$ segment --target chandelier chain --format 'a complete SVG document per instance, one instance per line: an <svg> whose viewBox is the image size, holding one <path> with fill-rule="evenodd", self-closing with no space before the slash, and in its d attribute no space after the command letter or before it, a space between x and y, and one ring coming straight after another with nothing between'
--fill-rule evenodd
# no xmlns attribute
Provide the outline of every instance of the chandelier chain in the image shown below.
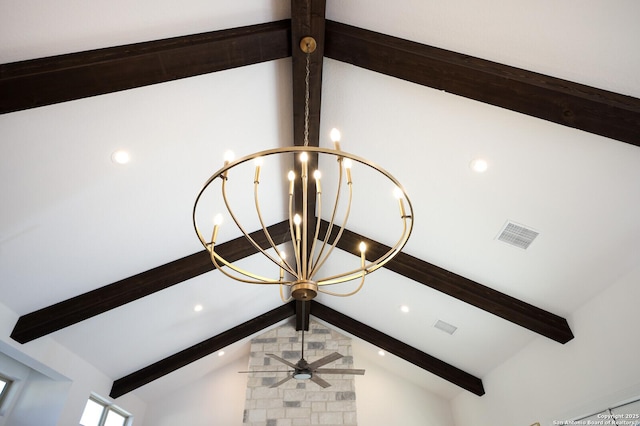
<svg viewBox="0 0 640 426"><path fill-rule="evenodd" d="M306 54L306 65L305 72L306 70L305 79L305 105L304 128L304 146L308 146L309 142L309 96L310 98L309 91L310 91L309 87L310 65L310 54L308 51Z"/></svg>

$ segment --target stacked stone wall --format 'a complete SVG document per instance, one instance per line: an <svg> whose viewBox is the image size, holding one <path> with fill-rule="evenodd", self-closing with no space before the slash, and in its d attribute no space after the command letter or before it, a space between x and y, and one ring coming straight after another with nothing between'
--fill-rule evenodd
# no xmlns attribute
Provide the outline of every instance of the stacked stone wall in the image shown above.
<svg viewBox="0 0 640 426"><path fill-rule="evenodd" d="M336 375L322 374L322 378L332 385L325 389L310 380L298 380L292 379L276 388L269 387L287 377L289 367L266 355L272 353L294 364L301 358L301 333L295 330L294 325L284 325L267 332L252 340L249 370L279 370L275 373L249 373L248 375L243 425L254 426L299 426L314 425L337 426L357 426L356 410L355 381L352 375ZM305 334L304 358L310 363L334 352L345 356L321 368L353 368L353 359L350 339L312 320Z"/></svg>

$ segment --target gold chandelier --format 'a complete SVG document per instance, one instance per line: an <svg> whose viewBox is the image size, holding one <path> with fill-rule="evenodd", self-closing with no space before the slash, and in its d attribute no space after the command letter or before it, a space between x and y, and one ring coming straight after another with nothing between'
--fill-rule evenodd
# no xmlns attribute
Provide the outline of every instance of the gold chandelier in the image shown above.
<svg viewBox="0 0 640 426"><path fill-rule="evenodd" d="M193 222L196 233L201 243L210 254L211 260L217 269L230 278L244 283L257 284L279 285L281 298L286 302L292 299L304 301L313 299L319 292L337 296L349 296L355 294L363 287L365 276L383 266L399 253L409 238L413 224L413 209L405 191L400 183L384 169L365 159L340 150L340 133L334 129L331 134L335 149L308 146L309 96L309 71L310 55L315 49L315 41L310 37L305 37L299 45L306 54L304 145L272 149L254 153L234 161L230 158L225 159L224 166L218 170L206 181L195 202L193 210ZM359 266L325 276L319 274L341 238L351 211L353 196L353 166L370 168L393 185L393 192L398 201L401 226L400 236L392 246L376 259L366 259L367 248L364 242L359 243L360 260ZM265 276L264 272L249 271L226 259L216 251L216 242L223 216L218 212L207 212L203 216L214 217L211 233L202 230L197 221L198 211L208 208L205 195L215 182L220 184L220 197L227 212L243 235L253 247L274 265L273 276ZM289 238L277 245L264 222L259 200L260 176L267 158L277 157L291 163L292 155L296 157L299 169L298 175L292 169L281 182L284 193L288 193L288 218ZM253 196L256 215L269 246L264 250L247 231L234 211L229 200L228 185L235 172L243 172L241 165L253 161L254 165L253 173L245 173L245 181L253 180ZM322 173L317 169L309 176L309 166L312 156L319 164L330 159L334 160L337 167L334 171L337 178L333 205L328 210L327 230L321 235L322 209ZM338 292L328 290L329 287L359 279L359 283L354 290ZM344 186L348 201L340 211L339 207ZM295 197L301 197L300 211L295 211ZM282 248L283 243L289 244L288 250ZM294 256L286 256L289 249ZM311 216L309 206L315 210Z"/></svg>

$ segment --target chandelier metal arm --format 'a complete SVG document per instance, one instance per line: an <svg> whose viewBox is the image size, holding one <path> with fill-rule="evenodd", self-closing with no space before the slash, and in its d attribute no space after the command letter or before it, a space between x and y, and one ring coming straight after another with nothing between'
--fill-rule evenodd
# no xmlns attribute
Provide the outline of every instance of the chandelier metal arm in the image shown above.
<svg viewBox="0 0 640 426"><path fill-rule="evenodd" d="M311 276L315 275L324 262L329 257L330 251L323 259L322 255L327 245L334 226L339 201L341 192L343 177L342 160L342 156L337 159L338 165L338 181L335 200L332 212L327 231L326 231L321 248L315 260ZM318 227L318 232L321 219L317 214L316 219Z"/></svg>
<svg viewBox="0 0 640 426"><path fill-rule="evenodd" d="M403 230L402 237L397 241L395 245L382 256L374 262L372 267L366 269L369 274L370 273L382 267L400 252L402 247L404 246L410 235L407 228L407 218L412 220L412 216L402 216L403 222Z"/></svg>
<svg viewBox="0 0 640 426"><path fill-rule="evenodd" d="M318 291L329 295L341 297L347 297L353 295L357 293L361 290L363 286L365 281L365 276L368 274L364 267L365 261L365 256L363 251L361 254L361 268L362 270L360 283L356 289L350 292L346 293L340 293L334 292L318 287Z"/></svg>
<svg viewBox="0 0 640 426"><path fill-rule="evenodd" d="M315 273L315 267L314 256L316 245L318 238L320 229L320 225L321 221L317 213L314 216L316 224L314 236L310 252L309 259L311 263L310 268L312 272L308 275L312 278ZM316 200L317 212L322 212L322 193L319 178L316 182Z"/></svg>
<svg viewBox="0 0 640 426"><path fill-rule="evenodd" d="M291 282L284 282L280 280L276 280L261 276L244 270L227 261L216 253L212 245L209 251L212 262L216 268L219 271L230 278L242 282L250 284L286 284ZM224 269L218 262L219 262L240 274L253 279L254 280L250 280L231 274Z"/></svg>
<svg viewBox="0 0 640 426"><path fill-rule="evenodd" d="M352 202L352 184L349 180L348 184L349 190L349 198L343 221L336 236L331 245L329 249L325 255L322 259L318 259L318 263L315 268L314 273L318 271L330 256L333 250L334 250L340 239L346 226L347 221L349 216ZM328 228L326 238L331 234L331 229ZM336 197L336 206L338 202L339 193ZM333 222L333 216L332 219Z"/></svg>
<svg viewBox="0 0 640 426"><path fill-rule="evenodd" d="M254 181L254 199L256 211L264 234L267 239L269 243L276 253L278 253L277 247L272 238L267 228L264 223L259 203L258 190L259 184L259 180L256 178ZM294 275L293 269L288 263L284 257L280 256L280 261L276 262L271 256L269 256L270 260L274 261L281 269L284 269L291 274Z"/></svg>
<svg viewBox="0 0 640 426"><path fill-rule="evenodd" d="M285 299L283 291L283 287L285 287L284 283L279 286L280 294L280 296L283 302L286 303L291 302L289 301L293 300L293 296L291 295L290 294L289 298Z"/></svg>
<svg viewBox="0 0 640 426"><path fill-rule="evenodd" d="M408 231L406 224L407 219L411 218L410 216L406 216L402 218L403 220L403 232L400 238L393 247L392 247L384 254L377 259L358 269L324 278L317 281L318 286L332 285L351 281L357 279L363 271L367 274L373 272L383 266L397 254L404 245L408 239L410 234Z"/></svg>
<svg viewBox="0 0 640 426"><path fill-rule="evenodd" d="M301 168L302 190L302 240L301 245L302 251L301 255L302 265L302 278L309 281L308 270L308 257L307 259L308 249L307 245L308 237L308 161L301 161Z"/></svg>
<svg viewBox="0 0 640 426"><path fill-rule="evenodd" d="M318 269L318 263L327 245L331 232L336 215L338 202L340 195L343 177L342 164L340 156L338 160L339 166L339 172L338 183L336 193L336 201L333 208L331 218L329 224L328 230L323 240L323 243L314 262L312 270L311 276L314 276ZM316 217L318 232L321 220L319 215L317 213ZM319 233L319 231L316 235L316 240Z"/></svg>
<svg viewBox="0 0 640 426"><path fill-rule="evenodd" d="M226 190L226 185L228 177L226 173L222 176L222 183L221 187L223 199L227 210L238 228L243 234L246 239L261 253L277 265L281 265L279 261L275 259L267 252L248 234L235 215L228 201ZM242 270L237 270L244 275L252 277L253 278L257 277L250 273L241 272ZM264 232L268 234L267 230L262 224ZM265 278L268 282L272 282L272 279ZM212 252L214 251L214 246L211 246ZM231 267L231 265L227 263L224 264ZM225 260L224 259L220 257L221 260ZM262 279L261 277L256 279Z"/></svg>
<svg viewBox="0 0 640 426"><path fill-rule="evenodd" d="M325 289L321 287L318 288L318 292L334 296L345 297L347 297L355 294L359 292L362 288L364 284L365 280L366 273L362 273L361 275L361 279L360 283L356 289L354 291L346 293L339 293L330 291Z"/></svg>
<svg viewBox="0 0 640 426"><path fill-rule="evenodd" d="M298 237L294 231L294 227L293 198L293 194L294 184L292 181L290 184L289 199L289 221L291 237L292 244L294 248L294 254L296 262L296 266L297 274L295 271L292 275L299 277L301 276L301 270L300 265L301 265L299 253L299 241Z"/></svg>

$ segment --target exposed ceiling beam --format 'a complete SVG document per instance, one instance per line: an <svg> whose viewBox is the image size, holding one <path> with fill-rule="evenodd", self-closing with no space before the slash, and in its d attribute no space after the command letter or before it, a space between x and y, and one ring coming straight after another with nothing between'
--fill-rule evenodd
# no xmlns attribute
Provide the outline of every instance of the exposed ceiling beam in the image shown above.
<svg viewBox="0 0 640 426"><path fill-rule="evenodd" d="M326 0L291 0L291 33L293 108L293 133L295 146L319 146L319 133L320 121L322 73L324 42ZM294 192L294 206L295 212L305 217L302 222L306 224L306 253L310 252L312 246L316 221L316 198L311 196L304 200L302 185L296 184ZM315 153L309 156L307 169L312 172L318 168L318 157ZM308 318L308 311L305 316L299 308L296 324L309 324L302 321ZM295 170L301 170L299 156L296 156L294 162ZM309 42L303 43L303 39ZM303 44L307 50L303 49Z"/></svg>
<svg viewBox="0 0 640 426"><path fill-rule="evenodd" d="M43 58L0 65L0 114L129 89L287 57L291 55L290 20L274 22L180 37Z"/></svg>
<svg viewBox="0 0 640 426"><path fill-rule="evenodd" d="M108 311L212 270L214 266L207 251L202 251L94 290L27 314L20 317L11 334L12 338L21 343L25 343ZM217 251L229 261L235 261L257 253L255 248L244 236L218 245ZM267 228L276 241L290 240L289 221L284 221ZM263 248L271 247L261 229L250 234L255 241Z"/></svg>
<svg viewBox="0 0 640 426"><path fill-rule="evenodd" d="M325 14L326 4L325 0L291 0L291 49L293 73L293 109L294 139L295 145L304 146L304 125L305 97L306 87L305 82L307 59L307 54L301 50L300 43L303 38L307 36L313 37L316 43L316 50L309 55L310 78L309 83L309 121L308 138L310 146L319 146L319 137L321 98L322 70L325 39Z"/></svg>
<svg viewBox="0 0 640 426"><path fill-rule="evenodd" d="M307 5L308 0L299 8L312 7L311 30L320 42L321 55L392 76L550 121L640 146L640 99L603 90L497 63L330 21L312 13L322 2ZM291 35L290 20L200 34L5 64L0 65L0 114L133 88L271 60L290 56L296 41ZM319 123L320 97L312 109L312 123ZM311 91L319 94L321 78L317 78ZM317 131L310 127L310 141L317 140ZM326 34L313 20L326 24ZM299 115L301 110L297 99L295 111Z"/></svg>
<svg viewBox="0 0 640 426"><path fill-rule="evenodd" d="M117 398L157 379L243 339L283 320L294 314L296 302L290 302L222 333L114 381L110 394L111 398ZM477 395L484 395L484 390L481 380L461 370L410 346L314 301L305 303L310 304L314 316L402 358Z"/></svg>
<svg viewBox="0 0 640 426"><path fill-rule="evenodd" d="M203 251L58 303L20 317L11 334L12 338L22 344L82 321L212 270L213 266L206 251ZM574 337L566 320L556 315L404 253L401 253L384 267L388 269L540 334L564 344ZM356 248L363 239L368 245L367 253L373 256L387 250L386 246L346 229L337 247L359 256ZM228 259L237 260L255 253L255 249L242 237L219 245L220 252ZM280 239L290 238L288 220L269 227L270 233ZM256 231L251 235L263 247L267 247L263 231ZM304 318L300 317L297 321L303 324ZM323 230L328 225L323 221Z"/></svg>
<svg viewBox="0 0 640 426"><path fill-rule="evenodd" d="M327 20L326 33L325 56L374 71L546 120L599 135L640 146L640 99L603 90L501 64L425 45Z"/></svg>
<svg viewBox="0 0 640 426"><path fill-rule="evenodd" d="M119 379L114 382L109 397L117 398L157 379L234 343L294 315L295 305L292 301L235 327L148 366Z"/></svg>
<svg viewBox="0 0 640 426"><path fill-rule="evenodd" d="M454 384L479 396L485 393L481 379L406 344L347 316L323 305L313 300L311 306L311 314L316 317L364 340L417 366L426 370Z"/></svg>
<svg viewBox="0 0 640 426"><path fill-rule="evenodd" d="M467 303L563 344L570 340L574 337L566 319L510 296L402 252L401 252L383 267ZM360 257L359 244L363 240L367 245L367 257L374 259L389 251L390 247L345 229L337 247ZM321 236L325 233L328 226L327 222L323 220L321 224Z"/></svg>

